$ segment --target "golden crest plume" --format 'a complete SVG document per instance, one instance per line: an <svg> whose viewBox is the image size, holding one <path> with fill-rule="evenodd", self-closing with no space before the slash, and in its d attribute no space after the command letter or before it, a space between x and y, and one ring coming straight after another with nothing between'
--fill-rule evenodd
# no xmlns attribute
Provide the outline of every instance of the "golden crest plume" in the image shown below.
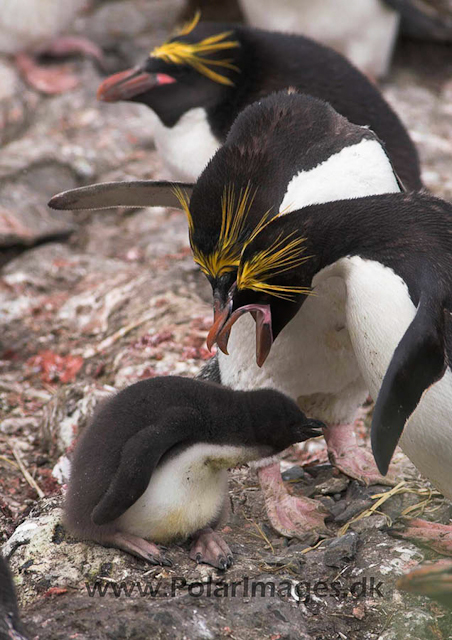
<svg viewBox="0 0 452 640"><path fill-rule="evenodd" d="M192 66L195 70L204 75L215 82L226 85L231 85L235 84L229 78L213 69L212 67L220 67L230 69L236 71L240 71L238 67L233 64L231 59L226 59L218 60L210 58L210 54L220 51L238 47L240 46L238 41L226 39L232 34L232 31L220 33L195 43L188 43L177 40L169 41L158 47L154 48L150 55L153 57L159 58L171 64L183 64ZM178 32L177 36L183 36L187 35L195 28L199 21L201 13L198 11L192 20L188 23Z"/></svg>
<svg viewBox="0 0 452 640"><path fill-rule="evenodd" d="M187 216L189 227L190 242L195 262L199 265L205 275L215 278L239 267L243 243L242 238L245 231L248 213L256 195L256 190L252 190L249 183L245 188L241 189L237 197L233 184L226 186L221 199L221 207L222 217L220 235L213 251L205 255L193 242L194 225L189 206L189 200L187 194L177 187L174 188L174 192ZM253 235L267 223L269 218L269 211L262 218L254 231Z"/></svg>
<svg viewBox="0 0 452 640"><path fill-rule="evenodd" d="M308 295L312 293L309 288L304 287L270 284L268 280L302 264L313 256L304 256L304 246L305 238L293 238L294 232L285 237L282 232L272 244L265 249L258 251L248 260L240 262L237 278L237 289L251 289L255 291L264 293L290 301L294 300L295 295L302 294ZM244 246L243 252L253 238L258 234L258 230Z"/></svg>

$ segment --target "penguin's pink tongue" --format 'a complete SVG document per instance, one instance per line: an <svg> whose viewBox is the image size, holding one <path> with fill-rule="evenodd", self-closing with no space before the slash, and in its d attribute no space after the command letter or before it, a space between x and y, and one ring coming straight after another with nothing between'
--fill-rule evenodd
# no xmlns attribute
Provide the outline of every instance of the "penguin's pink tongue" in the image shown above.
<svg viewBox="0 0 452 640"><path fill-rule="evenodd" d="M227 345L230 331L234 323L245 313L250 312L256 323L256 362L259 367L262 367L270 352L273 342L273 338L271 322L271 312L270 305L251 304L238 308L230 317L219 332L217 338L217 343L220 349L228 356Z"/></svg>

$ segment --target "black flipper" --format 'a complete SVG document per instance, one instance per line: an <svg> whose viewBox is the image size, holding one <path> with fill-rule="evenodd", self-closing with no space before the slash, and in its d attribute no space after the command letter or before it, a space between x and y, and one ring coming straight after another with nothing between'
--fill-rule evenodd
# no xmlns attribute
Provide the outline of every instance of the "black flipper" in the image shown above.
<svg viewBox="0 0 452 640"><path fill-rule="evenodd" d="M445 309L437 300L421 299L416 315L396 348L383 380L374 411L371 429L371 440L374 457L380 473L386 474L393 454L407 421L416 408L424 392L444 375L447 365L447 357L445 349Z"/></svg>
<svg viewBox="0 0 452 640"><path fill-rule="evenodd" d="M100 525L113 521L121 515L138 500L145 491L156 467L164 454L187 438L192 430L195 435L197 421L199 422L198 411L186 408L173 410L165 414L164 419L140 431L128 440L122 451L119 465L116 473L105 494L93 510L92 515L92 520L95 524Z"/></svg>
<svg viewBox="0 0 452 640"><path fill-rule="evenodd" d="M159 181L120 181L114 182L100 183L69 190L58 194L52 197L48 204L50 208L61 210L92 210L119 207L153 207L157 206L177 208L182 208L180 203L174 192L174 188L180 188L190 198L194 185L190 183Z"/></svg>

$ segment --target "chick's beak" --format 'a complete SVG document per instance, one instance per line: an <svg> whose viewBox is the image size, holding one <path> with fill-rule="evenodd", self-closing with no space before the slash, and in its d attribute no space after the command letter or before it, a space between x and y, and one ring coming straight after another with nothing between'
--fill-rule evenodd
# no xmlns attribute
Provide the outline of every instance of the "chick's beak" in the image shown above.
<svg viewBox="0 0 452 640"><path fill-rule="evenodd" d="M156 73L148 73L139 67L136 67L113 75L105 79L100 85L97 92L97 99L101 101L110 102L114 102L122 100L129 100L157 86L174 82L176 81L166 74Z"/></svg>
<svg viewBox="0 0 452 640"><path fill-rule="evenodd" d="M250 304L241 307L232 313L219 331L217 338L217 343L223 353L227 354L227 345L230 331L234 323L243 315L248 312L251 313L256 323L256 362L259 367L262 367L270 352L273 341L271 310L269 303L265 305L257 304Z"/></svg>

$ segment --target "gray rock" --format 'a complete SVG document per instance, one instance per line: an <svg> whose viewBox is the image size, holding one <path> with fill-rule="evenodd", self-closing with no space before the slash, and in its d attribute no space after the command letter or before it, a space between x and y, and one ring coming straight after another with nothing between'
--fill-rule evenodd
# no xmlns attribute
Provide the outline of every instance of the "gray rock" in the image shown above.
<svg viewBox="0 0 452 640"><path fill-rule="evenodd" d="M332 541L328 546L324 554L324 562L326 566L333 567L341 567L346 563L352 561L356 554L359 537L357 533L353 532L349 532L343 536Z"/></svg>

